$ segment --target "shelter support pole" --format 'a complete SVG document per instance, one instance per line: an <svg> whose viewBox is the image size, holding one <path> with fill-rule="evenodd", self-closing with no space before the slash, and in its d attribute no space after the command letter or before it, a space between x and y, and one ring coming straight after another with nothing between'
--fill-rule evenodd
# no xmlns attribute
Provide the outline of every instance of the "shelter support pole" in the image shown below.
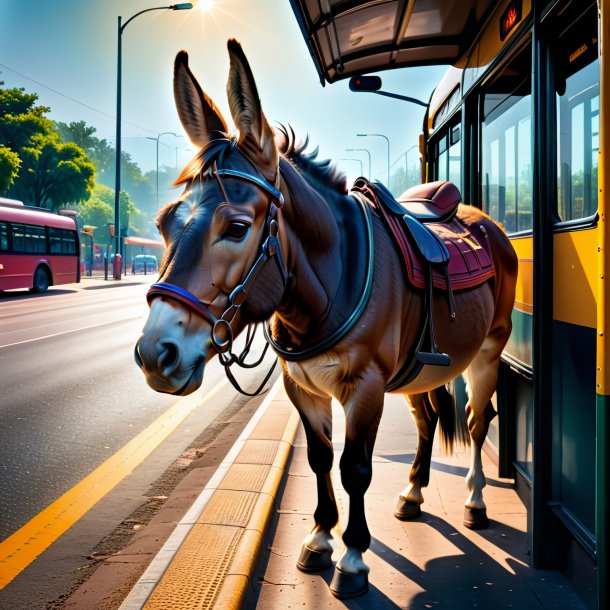
<svg viewBox="0 0 610 610"><path fill-rule="evenodd" d="M610 562L609 558L610 540L609 521L610 505L610 322L610 225L608 215L610 208L607 191L610 174L610 126L607 121L608 117L602 116L600 122L598 181L598 201L599 219L597 327L596 402L596 541L598 605L599 610L610 607ZM600 74L600 105L603 115L610 110L610 8L606 2L599 2L601 14L600 39L599 43L601 51Z"/></svg>

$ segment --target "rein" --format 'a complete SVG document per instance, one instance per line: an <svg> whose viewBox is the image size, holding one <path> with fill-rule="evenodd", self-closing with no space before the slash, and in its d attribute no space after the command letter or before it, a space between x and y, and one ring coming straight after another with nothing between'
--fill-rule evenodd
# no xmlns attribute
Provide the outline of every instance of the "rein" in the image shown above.
<svg viewBox="0 0 610 610"><path fill-rule="evenodd" d="M217 169L215 161L208 174L217 179L226 202L230 204L222 181L223 177L233 178L253 184L263 191L269 198L265 221L265 228L259 249L260 253L242 282L233 289L228 298L228 306L218 318L211 310L211 304L203 301L186 289L168 282L159 282L152 285L146 295L149 306L155 298L164 297L177 301L209 322L212 327L211 336L211 343L216 352L230 382L241 393L248 396L260 395L262 389L270 377L277 363L277 358L262 382L255 392L250 393L243 390L229 369L234 363L243 368L254 368L261 363L267 351L269 342L265 347L259 360L249 364L245 362L255 336L257 325L248 325L246 345L239 357L232 352L233 342L233 330L231 323L247 297L248 293L260 272L270 259L274 259L279 268L283 284L286 285L287 273L278 237L279 227L277 220L277 212L284 204L284 199L280 190L262 178L242 171L227 169Z"/></svg>

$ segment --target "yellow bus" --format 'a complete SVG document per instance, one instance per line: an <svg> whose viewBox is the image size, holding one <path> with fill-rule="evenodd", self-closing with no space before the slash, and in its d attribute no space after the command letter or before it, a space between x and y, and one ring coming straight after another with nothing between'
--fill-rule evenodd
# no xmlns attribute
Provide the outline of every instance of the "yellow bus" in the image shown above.
<svg viewBox="0 0 610 610"><path fill-rule="evenodd" d="M588 0L522 0L445 2L438 0L321 1L290 0L322 83L393 68L448 63L449 69L431 96L420 143L422 181L449 180L459 185L465 202L478 206L504 226L519 256L519 275L512 336L504 354L496 400L499 417L488 444L502 475L515 478L516 489L529 511L528 529L534 567L564 570L588 607L609 608L610 367L608 345L610 246L605 185L610 157L604 152L610 142L610 129L604 126L604 113L610 114L609 63L603 52L603 42L610 40L610 4Z"/></svg>

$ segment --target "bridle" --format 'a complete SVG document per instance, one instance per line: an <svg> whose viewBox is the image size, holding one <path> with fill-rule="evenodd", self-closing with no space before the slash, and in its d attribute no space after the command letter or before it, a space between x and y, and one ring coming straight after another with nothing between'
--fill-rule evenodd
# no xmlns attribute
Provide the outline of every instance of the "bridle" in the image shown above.
<svg viewBox="0 0 610 610"><path fill-rule="evenodd" d="M228 368L234 364L246 368L253 368L262 362L269 344L267 343L260 358L256 363L246 364L245 358L249 351L254 338L254 332L249 325L244 351L238 356L232 353L233 339L233 330L231 323L245 301L256 279L269 260L275 260L281 275L283 285L286 286L287 274L279 238L279 226L277 214L284 204L283 195L279 189L279 169L275 187L262 177L242 171L230 169L218 169L215 159L207 174L217 180L226 202L231 205L223 183L223 178L232 178L246 182L255 186L265 193L269 199L264 224L264 229L259 246L259 255L240 284L235 287L228 296L228 306L219 318L212 312L210 303L205 302L184 288L168 282L159 282L152 285L148 291L146 296L149 307L155 298L164 297L178 302L206 320L212 326L211 343L225 369L227 376L236 389L243 394L251 396L258 395L273 372L277 359L256 391L252 393L243 391Z"/></svg>

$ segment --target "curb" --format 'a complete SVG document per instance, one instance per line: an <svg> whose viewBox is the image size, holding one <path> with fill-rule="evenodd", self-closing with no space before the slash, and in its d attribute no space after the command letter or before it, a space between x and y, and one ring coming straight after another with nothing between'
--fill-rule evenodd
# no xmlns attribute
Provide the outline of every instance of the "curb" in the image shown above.
<svg viewBox="0 0 610 610"><path fill-rule="evenodd" d="M269 393L208 483L120 606L119 610L154 610L163 608L239 609L245 601L256 563L272 518L300 419L296 411L281 389L281 378L272 387Z"/></svg>

